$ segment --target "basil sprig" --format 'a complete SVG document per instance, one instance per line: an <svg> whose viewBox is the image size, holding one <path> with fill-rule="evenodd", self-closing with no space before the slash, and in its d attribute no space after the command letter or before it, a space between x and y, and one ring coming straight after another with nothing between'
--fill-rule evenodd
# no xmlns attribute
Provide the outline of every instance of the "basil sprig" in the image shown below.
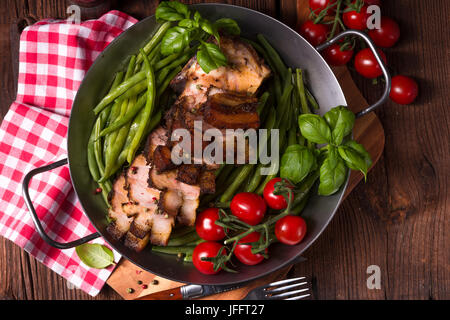
<svg viewBox="0 0 450 320"><path fill-rule="evenodd" d="M177 54L183 51L194 42L200 42L197 54L197 60L203 71L207 73L227 64L227 60L219 46L213 43L207 43L203 41L209 36L213 36L220 46L220 39L219 30L222 30L232 35L240 35L240 29L236 21L228 18L223 18L219 19L213 23L202 17L197 10L193 14L186 5L176 1L162 1L156 10L156 17L158 21L166 21L177 22L177 25L169 29L163 37L160 51L163 56L167 56L173 54Z"/></svg>
<svg viewBox="0 0 450 320"><path fill-rule="evenodd" d="M320 167L319 188L318 193L321 195L331 195L338 191L345 181L347 169L358 170L362 172L366 178L368 170L372 163L371 157L363 146L348 138L352 131L355 121L355 117L353 113L344 106L339 106L330 110L322 117L315 114L303 114L299 116L298 120L300 131L303 137L310 142L324 145L318 150L312 150L306 147L298 145L294 145L287 148L281 159L280 176L288 179L296 184L300 182L304 179L319 166Z"/></svg>

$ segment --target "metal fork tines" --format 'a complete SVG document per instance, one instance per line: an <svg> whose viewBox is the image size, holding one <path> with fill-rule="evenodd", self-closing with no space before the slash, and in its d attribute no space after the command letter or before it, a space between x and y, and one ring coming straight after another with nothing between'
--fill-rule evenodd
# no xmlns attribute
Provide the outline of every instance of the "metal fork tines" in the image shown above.
<svg viewBox="0 0 450 320"><path fill-rule="evenodd" d="M309 284L306 280L306 277L300 277L278 281L256 288L250 291L248 295L243 299L248 300L266 300L271 299L294 300L298 300L306 298L310 296L309 289Z"/></svg>

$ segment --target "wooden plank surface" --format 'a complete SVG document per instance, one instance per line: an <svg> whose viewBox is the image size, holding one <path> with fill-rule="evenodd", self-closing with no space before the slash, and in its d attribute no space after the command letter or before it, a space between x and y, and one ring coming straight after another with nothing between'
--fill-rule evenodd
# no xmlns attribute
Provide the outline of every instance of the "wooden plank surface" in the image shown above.
<svg viewBox="0 0 450 320"><path fill-rule="evenodd" d="M447 30L450 8L450 2L443 0L426 1L416 0L383 0L382 13L399 21L402 32L401 40L397 46L386 51L389 65L393 72L410 75L418 79L421 93L416 103L410 106L401 106L390 102L376 112L384 127L386 135L385 151L378 164L372 171L366 184L360 184L342 205L336 216L321 237L305 254L307 261L297 265L291 274L313 276L314 298L321 299L448 299L450 290L448 221L449 207L449 128L448 91L449 75L448 44L450 36ZM69 288L66 281L36 261L22 250L7 240L0 238L0 299L93 299L82 291ZM64 17L67 3L63 0L2 0L0 6L0 119L4 116L15 96L14 64L17 63L18 33L14 31L27 19ZM261 0L245 1L226 1L260 10L294 26L295 5L292 0L274 1ZM153 12L156 1L129 0L119 2L117 8L141 18ZM382 290L368 290L366 286L366 267L373 264L380 266L382 274ZM354 79L368 101L374 101L383 90L354 74ZM121 299L114 291L106 287L95 299Z"/></svg>

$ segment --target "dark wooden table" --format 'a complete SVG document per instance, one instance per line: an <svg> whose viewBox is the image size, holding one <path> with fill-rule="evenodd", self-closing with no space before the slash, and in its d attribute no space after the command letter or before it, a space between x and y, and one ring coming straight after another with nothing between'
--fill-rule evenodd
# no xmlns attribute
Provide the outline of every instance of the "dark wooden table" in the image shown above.
<svg viewBox="0 0 450 320"><path fill-rule="evenodd" d="M398 20L402 31L401 40L397 46L386 51L392 74L400 73L414 77L420 84L420 96L414 105L402 106L389 102L376 112L385 128L386 140L384 155L369 175L367 183L361 183L342 205L334 219L320 238L305 254L308 261L295 266L292 272L298 275L311 275L314 280L314 296L318 299L450 299L449 245L450 181L449 88L450 83L449 50L450 35L448 29L450 2L446 0L401 0L391 1L383 0L382 13ZM69 289L65 280L48 269L8 240L0 237L0 299L93 299L79 290ZM4 116L15 97L16 87L18 41L21 28L28 23L44 18L66 17L67 0L1 0L0 5L0 120ZM234 0L225 2L246 6L266 13L294 26L296 19L296 0ZM142 18L153 13L158 1L121 0L113 6L138 18ZM375 101L382 89L354 74L356 83L369 101ZM368 289L366 283L368 275L366 271L369 265L378 265L381 270L381 289ZM95 299L121 299L114 291L106 286Z"/></svg>

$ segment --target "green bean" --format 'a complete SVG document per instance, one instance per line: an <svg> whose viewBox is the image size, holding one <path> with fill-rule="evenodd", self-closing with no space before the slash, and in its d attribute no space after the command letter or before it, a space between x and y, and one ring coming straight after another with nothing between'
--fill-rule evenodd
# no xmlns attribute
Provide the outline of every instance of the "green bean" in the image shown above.
<svg viewBox="0 0 450 320"><path fill-rule="evenodd" d="M153 129L158 125L161 119L162 115L162 113L160 109L153 117L152 116L147 126L144 136L148 136Z"/></svg>
<svg viewBox="0 0 450 320"><path fill-rule="evenodd" d="M271 94L267 91L266 90L261 96L258 103L257 110L258 115L262 115L261 114L264 109L268 99L270 95Z"/></svg>
<svg viewBox="0 0 450 320"><path fill-rule="evenodd" d="M185 64L192 56L195 51L197 50L197 46L190 48L187 52L177 59L175 60L167 66L162 69L161 70L158 74L156 78L156 82L159 87L166 78L167 76L171 71L172 69L180 66Z"/></svg>
<svg viewBox="0 0 450 320"><path fill-rule="evenodd" d="M128 90L136 84L146 78L146 74L144 71L140 71L121 84L117 87L111 92L102 99L94 109L94 112L96 115L101 111L109 104L118 97L126 91Z"/></svg>
<svg viewBox="0 0 450 320"><path fill-rule="evenodd" d="M219 168L215 171L215 175L217 178L225 167L225 165L226 164L222 163Z"/></svg>
<svg viewBox="0 0 450 320"><path fill-rule="evenodd" d="M137 58L137 63L141 63L143 60L143 54L147 55L150 52L154 49L156 45L158 45L166 32L171 26L171 22L164 22L158 30L152 37L148 43L142 48L143 52L140 52L140 53Z"/></svg>
<svg viewBox="0 0 450 320"><path fill-rule="evenodd" d="M166 246L152 246L151 249L152 251L160 253L173 254L175 255L180 254L192 254L195 248L195 246L170 246L172 247Z"/></svg>
<svg viewBox="0 0 450 320"><path fill-rule="evenodd" d="M187 234L181 237L175 238L171 237L171 238L168 243L167 246L178 246L185 245L192 242L199 240L200 238L196 232L197 231L193 231L193 232Z"/></svg>
<svg viewBox="0 0 450 320"><path fill-rule="evenodd" d="M154 70L157 71L161 69L170 63L178 58L183 52L178 52L180 53L175 53L168 56L159 61L155 64L154 65Z"/></svg>
<svg viewBox="0 0 450 320"><path fill-rule="evenodd" d="M95 135L93 130L89 138L87 154L88 163L88 167L92 177L97 182L100 178L99 170L98 169L94 152L94 139Z"/></svg>
<svg viewBox="0 0 450 320"><path fill-rule="evenodd" d="M269 43L262 34L258 34L257 37L258 40L264 48L275 66L278 73L282 76L284 81L287 71L287 69L285 65L276 51Z"/></svg>
<svg viewBox="0 0 450 320"><path fill-rule="evenodd" d="M183 67L179 66L174 69L173 69L171 73L168 74L164 80L158 87L158 98L164 92L170 83L170 81L183 69L181 68Z"/></svg>
<svg viewBox="0 0 450 320"><path fill-rule="evenodd" d="M120 128L132 120L141 109L145 106L147 99L147 93L144 93L136 102L131 108L129 108L123 116L115 121L109 126L100 132L100 137L104 136L113 132ZM122 101L125 102L127 101Z"/></svg>
<svg viewBox="0 0 450 320"><path fill-rule="evenodd" d="M301 109L303 114L308 114L312 112L309 109L305 92L304 82L303 78L303 74L301 69L296 69L296 86L298 95L300 99Z"/></svg>
<svg viewBox="0 0 450 320"><path fill-rule="evenodd" d="M195 227L187 226L182 226L180 227L178 226L174 228L171 233L170 239L175 239L183 236L194 231L195 231Z"/></svg>
<svg viewBox="0 0 450 320"><path fill-rule="evenodd" d="M237 176L234 180L228 187L225 192L224 192L220 198L220 202L226 202L231 199L233 195L235 192L248 176L251 172L254 166L253 164L246 164L239 168L239 172Z"/></svg>
<svg viewBox="0 0 450 320"><path fill-rule="evenodd" d="M305 87L306 94L308 101L313 108L313 109L318 110L320 109L319 105L314 97L310 91Z"/></svg>
<svg viewBox="0 0 450 320"><path fill-rule="evenodd" d="M147 89L147 83L146 79L144 79L132 87L115 100L115 102L121 102L126 99L139 95L139 94Z"/></svg>
<svg viewBox="0 0 450 320"><path fill-rule="evenodd" d="M156 91L155 78L153 70L148 59L142 51L140 52L144 55L144 60L146 72L146 76L148 80L147 99L146 104L143 110L143 114L139 128L131 143L129 152L128 153L127 160L130 164L133 159L137 149L143 137L147 124L152 113L155 101L155 95Z"/></svg>
<svg viewBox="0 0 450 320"><path fill-rule="evenodd" d="M285 88L282 95L279 107L279 112L281 115L277 124L278 129L282 125L286 126L284 125L288 122L290 114L289 113L289 99L293 89L293 85L292 84L288 84Z"/></svg>
<svg viewBox="0 0 450 320"><path fill-rule="evenodd" d="M261 169L265 166L261 163L259 163L256 167L254 172L250 179L249 180L248 184L245 189L245 192L253 192L258 186L262 178L261 171ZM271 130L274 128L276 121L276 113L274 109L272 108L272 112L270 113L265 125L266 128L268 133L263 140L260 141L259 145L264 147L267 148L267 142L271 134Z"/></svg>
<svg viewBox="0 0 450 320"><path fill-rule="evenodd" d="M117 161L117 159L122 149L127 138L131 123L128 123L120 128L118 132L115 140L113 146L111 146L111 150L108 154L108 158L105 159L105 172L101 179L100 183L101 182L108 178L116 172L113 170ZM129 100L128 109L133 108L136 103L136 97L134 97Z"/></svg>

